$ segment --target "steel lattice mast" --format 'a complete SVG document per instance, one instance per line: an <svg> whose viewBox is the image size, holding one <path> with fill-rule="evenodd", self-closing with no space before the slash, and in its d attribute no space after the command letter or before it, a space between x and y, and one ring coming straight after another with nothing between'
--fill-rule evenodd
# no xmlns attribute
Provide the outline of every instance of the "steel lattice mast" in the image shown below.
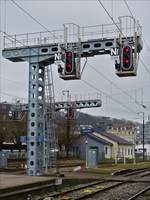
<svg viewBox="0 0 150 200"><path fill-rule="evenodd" d="M55 132L55 109L54 105L55 105L54 93L54 89L52 75L52 71L51 66L46 66L45 69L45 140L44 145L45 153L44 151L45 157L45 162L44 160L45 166L45 172L48 172L48 168L49 169L53 167L56 167L56 159L58 146L57 139Z"/></svg>

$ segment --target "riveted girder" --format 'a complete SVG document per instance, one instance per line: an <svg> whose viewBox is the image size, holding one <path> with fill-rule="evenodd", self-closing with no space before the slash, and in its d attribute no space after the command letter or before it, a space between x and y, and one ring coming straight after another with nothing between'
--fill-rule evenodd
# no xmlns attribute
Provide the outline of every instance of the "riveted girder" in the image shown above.
<svg viewBox="0 0 150 200"><path fill-rule="evenodd" d="M57 110L68 109L68 107L72 107L73 109L77 109L92 108L101 107L102 105L102 101L99 99L92 99L88 100L84 100L68 101L70 102L66 101L63 101L55 102L55 107L54 105L56 112ZM29 108L27 104L16 104L11 107L11 111L14 112L25 112L29 110Z"/></svg>

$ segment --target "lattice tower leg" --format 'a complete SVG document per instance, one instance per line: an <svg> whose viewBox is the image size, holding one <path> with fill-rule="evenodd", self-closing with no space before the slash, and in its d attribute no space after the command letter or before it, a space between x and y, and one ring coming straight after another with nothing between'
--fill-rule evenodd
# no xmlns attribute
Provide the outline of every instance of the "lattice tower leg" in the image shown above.
<svg viewBox="0 0 150 200"><path fill-rule="evenodd" d="M54 105L55 101L54 96L54 92L52 76L51 66L46 66L45 71L45 97L46 107L45 105L46 111L45 115L46 117L46 128L45 132L46 136L45 148L46 160L46 171L47 173L48 169L56 167L56 163L57 151L56 153L57 145L57 138L55 132L55 112Z"/></svg>
<svg viewBox="0 0 150 200"><path fill-rule="evenodd" d="M43 151L44 133L45 129L44 108L45 104L44 103L44 67L39 66L39 63L30 63L29 68L29 98L28 103L29 107L28 116L28 131L27 152L27 174L31 176L35 176L39 175L43 173Z"/></svg>

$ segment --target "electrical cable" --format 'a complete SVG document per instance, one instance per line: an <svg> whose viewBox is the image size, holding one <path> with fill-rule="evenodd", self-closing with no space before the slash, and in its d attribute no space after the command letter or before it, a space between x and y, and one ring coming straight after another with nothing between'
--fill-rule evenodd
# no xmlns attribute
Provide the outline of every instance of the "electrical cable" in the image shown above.
<svg viewBox="0 0 150 200"><path fill-rule="evenodd" d="M115 26L116 24L116 26L122 35L122 32L118 25L117 24L114 20L112 16L110 15L108 11L104 6L100 0L98 0L98 1L101 5L107 14L114 24ZM126 6L129 8L129 12L131 12L131 14L133 17L134 19L134 17L129 7L130 6ZM148 48L149 49L150 49L149 45ZM126 2L125 0L123 1ZM145 67L146 69L146 64ZM128 4L127 3L127 5L128 5Z"/></svg>
<svg viewBox="0 0 150 200"><path fill-rule="evenodd" d="M104 6L100 0L98 0L98 1L107 14L114 24L118 29L122 35L122 32L118 25L117 24L114 20L112 16L110 15L108 11ZM147 68L142 59L139 59L141 62L143 66L148 72L150 75L150 70ZM129 11L132 13L131 10ZM128 7L129 7L129 6L128 5ZM132 15L133 15L134 14L132 14Z"/></svg>
<svg viewBox="0 0 150 200"><path fill-rule="evenodd" d="M59 39L53 34L52 33L52 32L47 29L47 27L40 22L38 21L40 20L38 20L34 17L26 10L23 8L17 3L13 0L10 0L20 9L27 15L32 19L44 29L51 34L57 39ZM52 71L51 72L52 74ZM53 85L53 87L54 87L54 86ZM54 91L54 88L53 89Z"/></svg>
<svg viewBox="0 0 150 200"><path fill-rule="evenodd" d="M115 25L121 34L123 35L123 34L120 28L114 20L113 18L109 13L100 0L98 0L98 1L105 11L109 17Z"/></svg>
<svg viewBox="0 0 150 200"><path fill-rule="evenodd" d="M129 12L133 18L135 18L129 6L129 5L126 0L124 0L124 2ZM148 69L144 63L144 62L140 57L139 61L140 60L144 68L146 69L149 74L150 74L150 70ZM143 35L142 38L148 50L149 52L150 50L150 48Z"/></svg>
<svg viewBox="0 0 150 200"><path fill-rule="evenodd" d="M87 63L87 56L86 59L81 72L81 77L82 75L84 70Z"/></svg>
<svg viewBox="0 0 150 200"><path fill-rule="evenodd" d="M135 18L129 6L129 5L126 0L124 0L126 6L132 17ZM150 47L146 41L143 35L142 37L144 42L147 47L147 48L150 52Z"/></svg>
<svg viewBox="0 0 150 200"><path fill-rule="evenodd" d="M7 11L6 0L4 2L4 30L6 33L6 29L7 19Z"/></svg>
<svg viewBox="0 0 150 200"><path fill-rule="evenodd" d="M57 39L59 38L55 36L52 32L48 30L46 26L44 25L38 20L34 17L26 10L13 0L10 1L15 5L21 10L34 21L38 24L44 29L51 34Z"/></svg>
<svg viewBox="0 0 150 200"><path fill-rule="evenodd" d="M111 99L115 102L123 107L129 111L136 114L138 113L127 106L123 104L119 101L114 98L110 95L96 87L90 83L83 79L81 81L85 83L85 84L98 91Z"/></svg>
<svg viewBox="0 0 150 200"><path fill-rule="evenodd" d="M24 9L18 4L13 0L10 0L18 7L29 16L36 22L40 25L46 30L51 33L48 29L37 20L28 12ZM115 22L109 13L105 8L101 2L102 1L98 0L101 5L105 10L106 12L109 16L120 32L121 32L120 28L119 27ZM20 40L19 42L21 43Z"/></svg>
<svg viewBox="0 0 150 200"><path fill-rule="evenodd" d="M102 73L94 67L88 63L87 65L92 68L95 72L106 80L113 85L123 93L129 97L131 98L129 99L134 99L135 100L132 96L128 94L129 93L123 90L115 83L110 80ZM141 106L141 104L137 102L134 103Z"/></svg>

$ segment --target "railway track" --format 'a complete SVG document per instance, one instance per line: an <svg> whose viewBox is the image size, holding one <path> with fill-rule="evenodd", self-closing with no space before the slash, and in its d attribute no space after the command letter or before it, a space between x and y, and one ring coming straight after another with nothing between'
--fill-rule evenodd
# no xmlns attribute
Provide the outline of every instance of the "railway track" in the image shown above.
<svg viewBox="0 0 150 200"><path fill-rule="evenodd" d="M49 196L51 200L75 200L86 199L102 191L104 192L105 191L112 188L117 187L120 185L124 184L127 181L123 181L107 180L103 180L88 184L87 184L83 186L75 188L56 194L51 195ZM43 199L38 199L41 200L45 200Z"/></svg>
<svg viewBox="0 0 150 200"><path fill-rule="evenodd" d="M132 183L127 181L121 185L116 186L118 187L109 188L104 191L100 191L100 192L94 195L90 195L89 197L83 198L81 199L92 200L104 200L102 199L109 200L126 200L135 199L135 197L133 197L139 193L139 191L145 191L146 188L149 187L149 183L145 183L137 182ZM143 198L141 199L143 200Z"/></svg>
<svg viewBox="0 0 150 200"><path fill-rule="evenodd" d="M124 174L123 176L126 177L138 176L142 177L146 176L150 174L150 168L145 168L143 169L137 169L130 172Z"/></svg>
<svg viewBox="0 0 150 200"><path fill-rule="evenodd" d="M136 178L135 176L139 177L139 174L143 173L147 173L141 176L142 177L149 175L149 173L148 169L142 169L144 170L140 170L130 173L129 172L126 176L127 178L123 180L119 179L120 180L115 180L111 179L107 180L102 179L100 180L94 181L90 183L82 185L77 186L62 192L50 195L49 195L48 199L55 200L70 200L91 199L99 199L101 198L97 196L102 196L106 194L111 193L110 191L112 191L112 195L113 193L117 193L119 187L120 189L119 191L123 190L124 192L126 189L126 187L131 189L127 189L128 191L132 189L131 184L134 188L137 183L139 190L134 192L130 196L134 199L135 199L134 195L135 195L142 189L144 194L144 190L147 185L149 180L143 181L142 178L140 182L139 182L135 180ZM0 200L9 199L13 197L25 194L29 194L35 191L39 191L45 189L49 190L50 187L55 187L55 184L46 183L43 185L37 186L33 186L29 188L23 188L17 191L11 191L0 194ZM112 200L112 198L103 197L102 199L108 199ZM120 188L125 186L123 185L130 185L125 187L125 190ZM41 198L37 200L46 200L47 198ZM143 184L143 188L138 185ZM115 197L114 200L116 200Z"/></svg>
<svg viewBox="0 0 150 200"><path fill-rule="evenodd" d="M134 195L127 200L139 200L137 199L141 200L140 199L144 200L145 198L145 200L150 199L150 186L148 186L142 190ZM147 193L148 190L149 193Z"/></svg>
<svg viewBox="0 0 150 200"><path fill-rule="evenodd" d="M57 194L50 195L49 198L52 200L79 200L83 199L90 200L102 200L117 200L125 200L136 199L137 196L142 194L150 189L149 183L150 181L148 180L146 181L142 179L140 181L138 180L136 181L135 179L143 176L143 177L147 175L140 175L146 172L149 176L149 169L140 169L142 170L138 170L131 173L131 172L126 175L127 179L125 180L103 180L93 183L87 184L81 187L77 187ZM47 200L45 199L39 199L42 200Z"/></svg>
<svg viewBox="0 0 150 200"><path fill-rule="evenodd" d="M52 200L80 200L84 199L89 200L95 200L99 199L99 200L103 199L108 200L120 200L124 199L129 200L135 199L142 194L150 189L149 183L145 184L146 183L141 184L141 182L139 183L132 183L129 181L124 181L120 182L114 181L105 181L97 183L96 183L84 186L83 187L70 190L57 194L51 195L48 197ZM129 191L127 192L124 188L128 186L129 188L131 185L130 192L132 187L135 188L133 189L137 188L137 191L132 190L131 195ZM142 191L140 192L139 193L139 188L142 188ZM121 191L119 195L115 194ZM124 193L128 193L128 195L124 195ZM47 198L43 199L39 199L42 200L46 200ZM122 187L123 192L122 194L121 188ZM138 189L137 187L138 185Z"/></svg>

